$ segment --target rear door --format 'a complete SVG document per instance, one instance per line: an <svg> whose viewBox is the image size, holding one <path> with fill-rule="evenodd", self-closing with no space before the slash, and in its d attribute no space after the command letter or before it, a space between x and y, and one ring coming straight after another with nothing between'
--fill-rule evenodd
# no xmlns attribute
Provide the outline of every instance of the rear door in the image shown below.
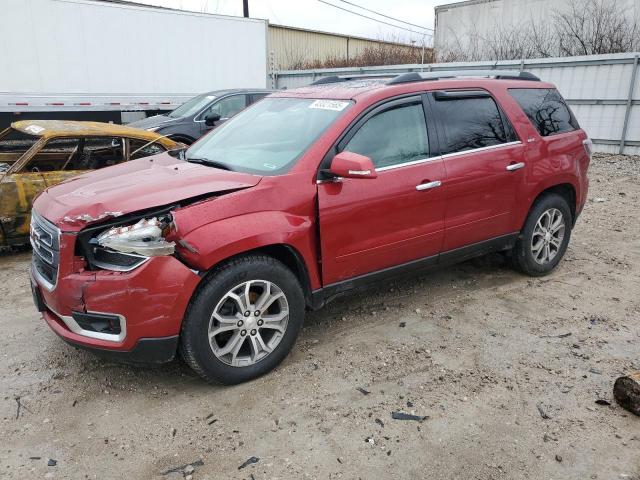
<svg viewBox="0 0 640 480"><path fill-rule="evenodd" d="M378 177L374 179L358 179L346 178L339 182L323 181L318 186L318 193L323 283L327 285L427 257L433 257L434 264L442 245L444 221L444 170L442 160L432 154L438 149L430 148L429 137L436 138L435 130L430 127L428 135L423 102L426 97L417 95L391 101L378 106L361 118L340 142L333 153L348 151L368 156L374 163Z"/></svg>
<svg viewBox="0 0 640 480"><path fill-rule="evenodd" d="M442 156L447 178L447 202L443 251L447 251L511 233L515 211L516 193L524 181L525 149L508 120L488 91L481 90L434 91L430 97L435 112Z"/></svg>

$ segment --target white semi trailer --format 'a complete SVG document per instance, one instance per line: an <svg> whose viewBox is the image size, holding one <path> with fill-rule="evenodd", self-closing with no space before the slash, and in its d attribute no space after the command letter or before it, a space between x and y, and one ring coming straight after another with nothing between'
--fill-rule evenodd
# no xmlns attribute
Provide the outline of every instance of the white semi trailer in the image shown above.
<svg viewBox="0 0 640 480"><path fill-rule="evenodd" d="M267 83L267 22L263 20L206 14L147 6L119 0L1 0L0 12L0 129L15 120L34 118L59 118L121 122L126 123L152 113L171 110L198 93L225 88L265 88Z"/></svg>

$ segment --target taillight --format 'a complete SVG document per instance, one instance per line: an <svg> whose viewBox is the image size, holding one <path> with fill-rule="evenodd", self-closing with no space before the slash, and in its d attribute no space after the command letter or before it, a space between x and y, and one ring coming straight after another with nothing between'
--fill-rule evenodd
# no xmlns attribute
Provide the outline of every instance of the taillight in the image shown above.
<svg viewBox="0 0 640 480"><path fill-rule="evenodd" d="M583 141L583 144L585 151L589 157L590 161L591 160L593 153L593 142L588 138Z"/></svg>

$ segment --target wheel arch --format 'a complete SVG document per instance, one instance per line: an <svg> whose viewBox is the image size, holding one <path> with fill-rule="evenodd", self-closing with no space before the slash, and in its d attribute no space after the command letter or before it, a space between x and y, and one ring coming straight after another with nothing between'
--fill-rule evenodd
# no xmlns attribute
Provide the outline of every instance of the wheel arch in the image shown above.
<svg viewBox="0 0 640 480"><path fill-rule="evenodd" d="M205 278L214 274L217 267L225 263L233 260L239 258L252 255L266 255L275 259L281 262L292 271L298 280L303 291L305 299L305 304L309 309L312 305L312 290L309 272L303 257L301 253L292 245L283 243L273 243L237 253L228 257L221 259L209 268L204 274Z"/></svg>
<svg viewBox="0 0 640 480"><path fill-rule="evenodd" d="M568 203L572 218L572 224L575 224L576 220L577 196L576 186L572 183L567 181L565 182L559 183L547 186L540 190L530 203L527 211L527 215L539 199L548 194L553 193L557 194L564 198ZM525 215L521 228L526 220L526 216Z"/></svg>

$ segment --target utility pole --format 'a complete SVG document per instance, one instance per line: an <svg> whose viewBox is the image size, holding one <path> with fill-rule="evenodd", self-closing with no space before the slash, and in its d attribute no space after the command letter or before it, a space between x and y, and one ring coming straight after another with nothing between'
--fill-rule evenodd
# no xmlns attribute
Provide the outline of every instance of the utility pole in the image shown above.
<svg viewBox="0 0 640 480"><path fill-rule="evenodd" d="M249 16L249 7L248 0L243 0L243 16L246 18L250 17Z"/></svg>

